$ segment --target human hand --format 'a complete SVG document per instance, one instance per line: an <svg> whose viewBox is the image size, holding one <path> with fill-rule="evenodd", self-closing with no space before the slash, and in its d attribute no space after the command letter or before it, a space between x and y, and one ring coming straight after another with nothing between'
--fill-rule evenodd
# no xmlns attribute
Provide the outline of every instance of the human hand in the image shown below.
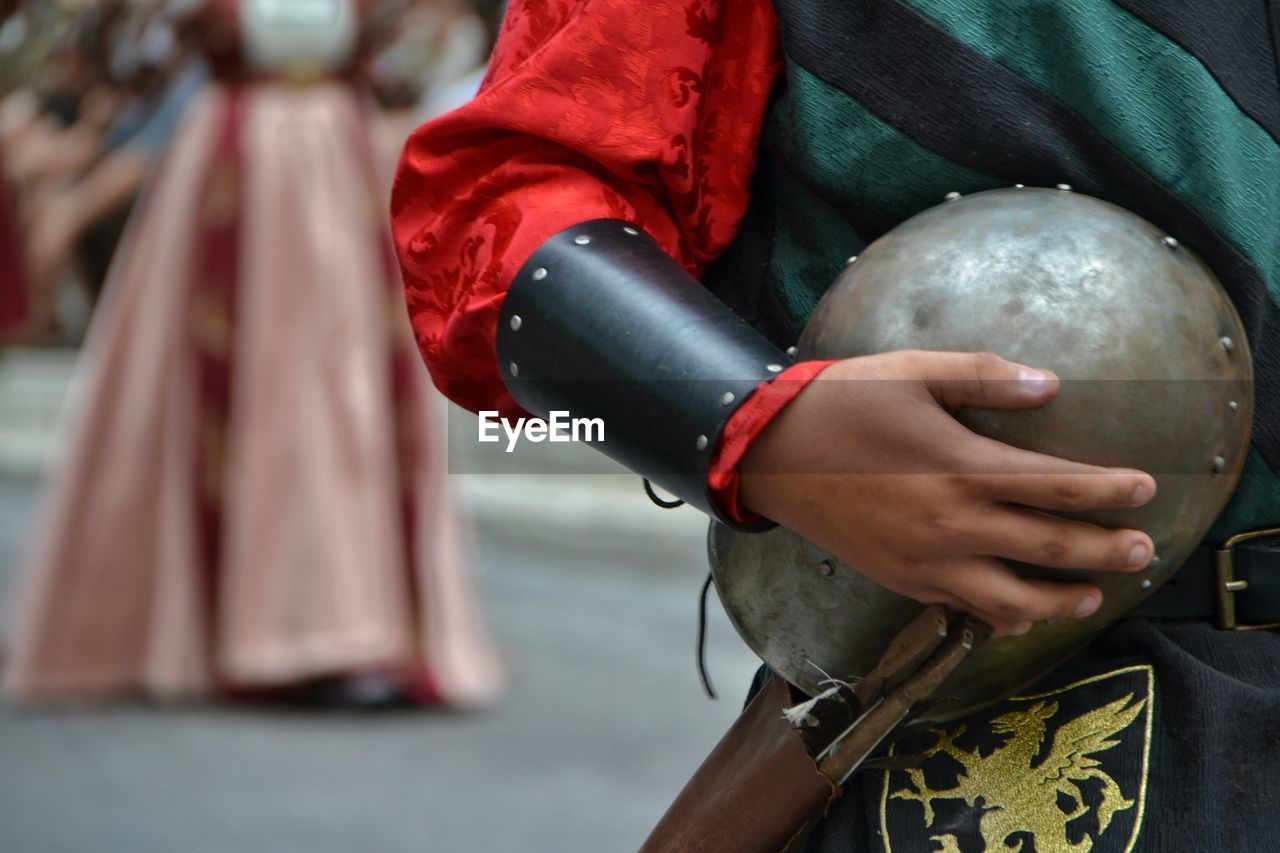
<svg viewBox="0 0 1280 853"><path fill-rule="evenodd" d="M1019 578L1000 558L1058 568L1137 572L1148 564L1155 550L1149 536L1137 530L1112 530L1044 513L1133 507L1145 504L1156 494L1154 478L1137 470L1102 468L1017 449L972 432L953 416L960 408L1029 409L1048 403L1059 392L1057 376L1014 364L990 354L901 351L842 360L823 371L758 437L742 460L740 499L744 506L799 533L886 588L925 603L942 603L985 619L1000 634L1024 633L1037 620L1088 616L1097 610L1103 596L1095 584Z"/></svg>

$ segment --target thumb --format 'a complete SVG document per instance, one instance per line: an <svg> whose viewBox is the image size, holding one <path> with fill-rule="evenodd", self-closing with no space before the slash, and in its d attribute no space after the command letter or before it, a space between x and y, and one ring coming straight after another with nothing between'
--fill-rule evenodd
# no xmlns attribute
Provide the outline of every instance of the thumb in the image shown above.
<svg viewBox="0 0 1280 853"><path fill-rule="evenodd" d="M962 408L980 408L1014 410L1032 408L1046 404L1058 394L1059 378L1051 371L1038 369L1012 362L990 353L947 353L921 352L917 354L916 368L919 376L932 395L946 408L953 412Z"/></svg>

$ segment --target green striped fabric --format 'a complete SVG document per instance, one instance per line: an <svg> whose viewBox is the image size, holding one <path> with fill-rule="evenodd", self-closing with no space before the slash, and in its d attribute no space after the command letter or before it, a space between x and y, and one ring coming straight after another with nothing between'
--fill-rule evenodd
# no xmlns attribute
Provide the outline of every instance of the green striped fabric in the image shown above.
<svg viewBox="0 0 1280 853"><path fill-rule="evenodd" d="M1073 108L1131 160L1184 200L1263 272L1272 295L1280 297L1280 233L1275 226L1280 205L1280 145L1243 113L1194 56L1108 0L906 0L907 4L964 43ZM1005 184L956 164L928 150L869 111L854 98L789 61L787 89L774 105L766 123L760 168L774 206L774 251L766 283L798 329L846 261L880 231L940 202L947 191L973 192ZM1240 487L1209 537L1217 541L1236 531L1280 522L1280 481L1256 451L1250 453ZM876 233L860 234L852 223L874 222Z"/></svg>
<svg viewBox="0 0 1280 853"><path fill-rule="evenodd" d="M1280 145L1240 109L1194 56L1108 0L1056 0L1052 4L1013 0L905 0L910 5L974 49L1046 91L1075 110L1127 156L1188 203L1262 270L1273 296L1280 296L1280 240L1276 229L1280 200Z"/></svg>

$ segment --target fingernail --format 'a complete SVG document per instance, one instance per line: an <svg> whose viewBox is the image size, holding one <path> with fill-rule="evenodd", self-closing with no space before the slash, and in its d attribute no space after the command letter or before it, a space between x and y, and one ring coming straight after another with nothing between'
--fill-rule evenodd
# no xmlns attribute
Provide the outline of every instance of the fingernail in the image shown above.
<svg viewBox="0 0 1280 853"><path fill-rule="evenodd" d="M1129 556L1129 567L1140 568L1146 566L1150 560L1150 558L1147 546L1144 542L1138 542L1133 547Z"/></svg>
<svg viewBox="0 0 1280 853"><path fill-rule="evenodd" d="M1134 488L1132 496L1132 506L1140 506L1146 503L1151 498L1151 490L1146 482L1141 482Z"/></svg>
<svg viewBox="0 0 1280 853"><path fill-rule="evenodd" d="M1020 368L1018 374L1018 381L1023 391L1033 393L1042 393L1050 383L1054 380L1054 376L1050 373L1035 370L1028 368Z"/></svg>
<svg viewBox="0 0 1280 853"><path fill-rule="evenodd" d="M1097 610L1101 603L1099 598L1090 594L1081 600L1073 614L1075 618L1083 618L1091 615Z"/></svg>
<svg viewBox="0 0 1280 853"><path fill-rule="evenodd" d="M1018 636L1028 633L1033 628L1033 623L1029 621L1017 624L1011 631L1011 635Z"/></svg>

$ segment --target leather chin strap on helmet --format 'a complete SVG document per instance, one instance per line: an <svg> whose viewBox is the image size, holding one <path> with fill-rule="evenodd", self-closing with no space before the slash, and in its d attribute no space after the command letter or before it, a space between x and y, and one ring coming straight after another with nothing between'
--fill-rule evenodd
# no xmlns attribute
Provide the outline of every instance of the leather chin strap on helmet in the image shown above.
<svg viewBox="0 0 1280 853"><path fill-rule="evenodd" d="M566 419L597 418L603 423L603 440L592 442L598 449L691 504L738 528L742 526L723 516L711 500L707 482L710 463L724 425L735 410L762 383L788 367L790 359L709 292L636 226L622 220L602 219L578 224L552 237L538 249L518 273L501 308L497 350L503 380L517 402L531 413L549 419L557 411Z"/></svg>

